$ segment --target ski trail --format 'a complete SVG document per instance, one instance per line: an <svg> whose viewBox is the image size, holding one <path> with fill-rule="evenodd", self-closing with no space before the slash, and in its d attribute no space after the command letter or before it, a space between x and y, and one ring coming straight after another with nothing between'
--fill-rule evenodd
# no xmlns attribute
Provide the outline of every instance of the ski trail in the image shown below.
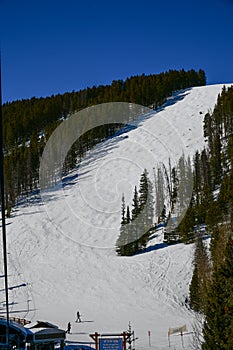
<svg viewBox="0 0 233 350"><path fill-rule="evenodd" d="M148 348L148 330L151 331L151 348L164 349L168 347L167 338L168 328L187 324L190 331L195 316L184 304L192 273L192 263L193 245L178 244L129 257L117 257L115 250L115 243L119 233L121 214L121 195L125 192L127 203L131 203L134 186L138 184L139 177L145 166L153 174L154 162L151 157L152 153L166 163L170 148L175 159L181 153L176 141L181 139L183 149L191 156L205 144L202 134L204 114L214 107L217 96L223 85L218 85L191 89L186 93L182 92L184 98L172 105L168 104L145 120L140 120L136 129L120 137L97 146L72 174L73 178L64 182L64 188L51 190L43 203L37 197L34 203L31 199L28 206L18 206L7 227L9 251L9 273L13 275L16 283L29 282L25 296L13 293L14 302L31 299L36 311L27 315L32 320L46 320L66 329L68 321L72 323L73 334L67 336L68 341L91 341L89 334L97 331L102 333L126 331L130 321L138 339L136 343L137 349L144 350ZM172 348L181 349L180 337L173 337ZM80 324L75 324L77 309L81 312L84 322ZM160 130L159 125L172 125L167 129ZM191 339L187 336L184 341L186 348Z"/></svg>

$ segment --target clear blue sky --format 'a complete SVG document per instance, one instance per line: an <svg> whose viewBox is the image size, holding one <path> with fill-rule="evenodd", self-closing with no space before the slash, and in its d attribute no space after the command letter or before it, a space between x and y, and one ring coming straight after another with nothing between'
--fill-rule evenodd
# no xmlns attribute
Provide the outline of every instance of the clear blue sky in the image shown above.
<svg viewBox="0 0 233 350"><path fill-rule="evenodd" d="M2 63L2 92L3 102L34 97L44 97L102 84L109 84L115 79L122 79L138 74L154 74L171 69L197 69L201 68L205 70L208 84L223 83L233 83L233 0L198 0L194 1L154 0L133 1L123 0L112 1L94 0L0 0L0 39Z"/></svg>

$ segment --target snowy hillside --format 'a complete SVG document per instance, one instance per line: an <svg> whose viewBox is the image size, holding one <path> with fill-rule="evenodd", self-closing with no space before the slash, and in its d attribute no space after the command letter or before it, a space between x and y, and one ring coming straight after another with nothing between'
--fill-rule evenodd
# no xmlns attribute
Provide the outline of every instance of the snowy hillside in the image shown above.
<svg viewBox="0 0 233 350"><path fill-rule="evenodd" d="M188 295L188 287L192 272L191 268L193 249L192 245L179 245L154 249L147 253L132 257L117 257L115 251L115 243L119 233L121 214L121 196L124 191L127 205L131 203L134 186L138 184L140 175L146 167L153 181L153 170L159 162L167 162L169 157L175 163L183 152L192 156L197 149L201 149L205 144L203 136L203 119L206 112L213 108L223 85L214 85L185 90L175 95L159 110L137 123L136 128L96 146L73 173L63 181L63 189L50 190L42 198L38 196L16 207L7 223L9 274L9 286L28 284L9 291L9 301L16 304L11 306L12 315L24 317L30 320L47 320L64 329L71 322L71 334L67 336L68 340L90 342L89 334L96 331L102 333L121 332L127 330L129 321L138 338L136 345L137 349L149 347L147 331L151 331L151 346L155 349L168 349L167 331L169 327L187 325L188 331L192 330L194 315L185 305L185 299ZM180 337L173 335L171 342L177 349L182 348ZM185 335L184 340L185 349L190 349L191 335ZM75 323L76 313L79 309L83 323Z"/></svg>

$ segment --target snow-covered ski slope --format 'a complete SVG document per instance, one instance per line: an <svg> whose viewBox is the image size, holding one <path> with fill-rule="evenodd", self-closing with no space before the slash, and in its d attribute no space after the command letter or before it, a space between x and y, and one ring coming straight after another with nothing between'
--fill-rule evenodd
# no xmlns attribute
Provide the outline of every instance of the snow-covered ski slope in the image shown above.
<svg viewBox="0 0 233 350"><path fill-rule="evenodd" d="M193 246L180 244L153 250L133 257L117 257L115 251L115 244L119 231L121 216L121 196L125 194L126 204L131 204L134 187L139 181L140 174L146 167L153 182L153 170L159 162L167 162L169 156L175 164L182 152L191 156L205 145L203 134L203 120L205 113L213 109L223 84L209 86L192 88L178 93L168 100L163 107L146 118L141 118L134 129L111 139L95 147L72 174L65 179L63 189L55 189L48 191L44 197L37 196L15 208L11 217L7 222L7 231L9 270L9 287L26 283L28 285L9 290L9 301L13 303L11 310L22 310L18 313L14 312L11 315L25 317L30 320L46 320L64 329L71 322L71 334L67 336L68 340L77 341L91 341L89 334L96 331L100 333L115 333L127 330L129 321L137 337L136 348L149 348L148 331L151 331L151 347L155 349L168 349L167 333L169 327L186 325L191 332L195 316L185 305L185 299L188 295L188 288L192 273ZM170 344L177 349L182 348L180 337L173 335ZM190 349L191 335L185 335L184 340L184 349ZM76 311L81 312L82 323L75 323Z"/></svg>

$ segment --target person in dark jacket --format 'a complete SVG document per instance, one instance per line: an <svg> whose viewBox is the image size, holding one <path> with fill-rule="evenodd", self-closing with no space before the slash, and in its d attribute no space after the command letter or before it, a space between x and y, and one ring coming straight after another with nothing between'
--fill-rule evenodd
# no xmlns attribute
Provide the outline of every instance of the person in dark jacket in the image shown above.
<svg viewBox="0 0 233 350"><path fill-rule="evenodd" d="M76 322L81 322L81 317L79 311L77 311L77 317Z"/></svg>
<svg viewBox="0 0 233 350"><path fill-rule="evenodd" d="M68 321L67 330L66 332L69 334L70 334L71 328L71 323L69 322Z"/></svg>

